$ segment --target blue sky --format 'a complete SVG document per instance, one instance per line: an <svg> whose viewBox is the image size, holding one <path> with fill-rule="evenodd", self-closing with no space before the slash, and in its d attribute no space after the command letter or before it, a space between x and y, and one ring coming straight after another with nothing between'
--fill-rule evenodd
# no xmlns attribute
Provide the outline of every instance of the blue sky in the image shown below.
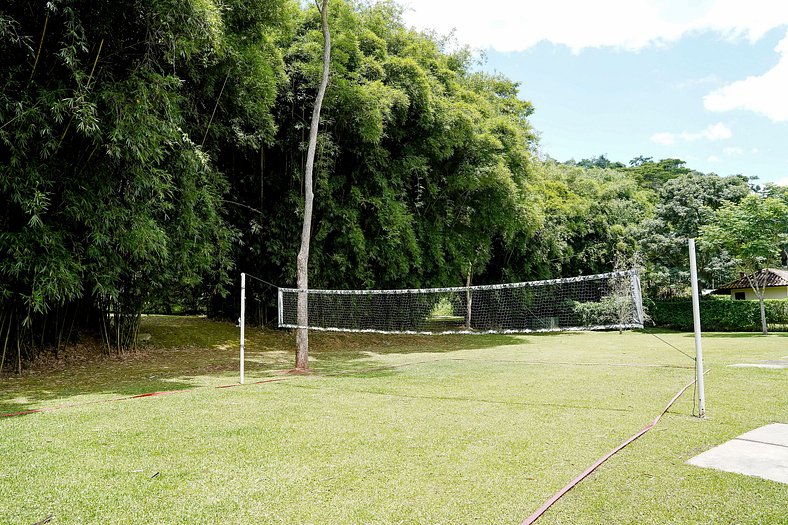
<svg viewBox="0 0 788 525"><path fill-rule="evenodd" d="M740 173L788 185L788 2L783 2L711 0L680 2L649 0L598 0L594 2L556 0L538 9L535 2L502 0L466 3L474 9L456 0L420 0L411 2L405 14L406 21L417 28L433 28L444 34L454 29L458 42L486 52L483 70L499 72L520 83L520 97L532 102L536 110L531 120L540 137L541 152L559 160L580 159L600 155L626 163L635 156L682 158L693 169L725 175Z"/></svg>

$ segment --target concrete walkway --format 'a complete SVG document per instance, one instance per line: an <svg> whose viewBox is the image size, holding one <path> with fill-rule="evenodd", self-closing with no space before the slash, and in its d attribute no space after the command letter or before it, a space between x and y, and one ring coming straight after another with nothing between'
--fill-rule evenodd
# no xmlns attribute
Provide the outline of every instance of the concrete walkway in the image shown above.
<svg viewBox="0 0 788 525"><path fill-rule="evenodd" d="M788 484L788 424L774 423L751 431L707 451L689 460L688 463L697 466L748 475Z"/></svg>
<svg viewBox="0 0 788 525"><path fill-rule="evenodd" d="M746 368L761 368L780 369L784 369L788 368L788 356L785 356L775 360L768 360L762 361L758 363L742 363L727 365L731 367Z"/></svg>
<svg viewBox="0 0 788 525"><path fill-rule="evenodd" d="M779 369L784 369L788 368L788 360L773 360L771 361L763 361L759 363L743 363L727 365L731 367L742 368L756 368Z"/></svg>

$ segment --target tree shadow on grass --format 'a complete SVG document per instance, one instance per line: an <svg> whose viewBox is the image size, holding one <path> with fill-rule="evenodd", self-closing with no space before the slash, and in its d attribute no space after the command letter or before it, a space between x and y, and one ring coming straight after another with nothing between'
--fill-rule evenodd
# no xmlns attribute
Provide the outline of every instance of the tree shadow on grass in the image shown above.
<svg viewBox="0 0 788 525"><path fill-rule="evenodd" d="M394 362L381 362L380 357L423 354L428 356L441 355L462 350L487 349L501 346L529 344L528 340L518 336L493 334L473 335L463 334L429 335L373 334L317 332L310 335L310 356L313 360L315 370L325 374L350 370L360 370L380 365L394 366Z"/></svg>
<svg viewBox="0 0 788 525"><path fill-rule="evenodd" d="M155 392L189 390L210 384L206 377L227 378L227 384L237 380L238 367L237 338L234 342L231 323L215 323L200 317L144 316L140 330L150 339L136 350L120 355L109 356L103 353L101 343L86 337L64 350L58 359L48 356L28 366L21 375L5 374L0 376L0 414L67 405L76 405L110 399L136 396Z"/></svg>
<svg viewBox="0 0 788 525"><path fill-rule="evenodd" d="M760 332L716 332L710 333L702 332L702 338L743 338L747 339L752 338L760 338L765 336ZM770 332L767 337L788 337L788 332ZM691 338L695 337L693 333L688 333L683 335L683 337Z"/></svg>
<svg viewBox="0 0 788 525"><path fill-rule="evenodd" d="M132 396L162 391L188 390L222 382L232 385L238 381L239 365L239 333L234 323L213 321L202 317L144 316L140 332L150 334L150 343L137 352L118 357L107 357L95 349L91 355L80 355L72 361L44 363L27 371L21 376L8 375L0 376L0 415L45 407L93 402L97 400ZM442 354L454 351L528 343L524 338L507 335L458 335L424 336L311 332L311 353L315 373L324 374L362 370L383 365L379 357L388 354ZM246 372L251 380L280 374L293 366L295 350L294 334L290 331L249 328L246 339Z"/></svg>
<svg viewBox="0 0 788 525"><path fill-rule="evenodd" d="M127 384L118 384L114 385L98 384L89 385L77 384L70 386L51 385L40 382L20 381L15 383L3 377L3 387L0 391L0 416L33 410L41 409L47 411L64 407L103 402L120 398L128 398L156 392L166 392L184 390L195 388L194 384L173 380L160 379L156 380L140 380Z"/></svg>
<svg viewBox="0 0 788 525"><path fill-rule="evenodd" d="M526 333L527 337L539 337L541 338L561 336L580 336L586 332L574 330L570 331L566 331L554 331L538 332Z"/></svg>
<svg viewBox="0 0 788 525"><path fill-rule="evenodd" d="M631 331L635 333L650 334L679 334L686 333L686 331L678 330L670 328L659 327L654 326L650 326L640 329L635 329Z"/></svg>
<svg viewBox="0 0 788 525"><path fill-rule="evenodd" d="M350 394L363 394L379 396L390 398L415 399L442 402L446 401L479 403L501 405L513 407L524 407L553 408L578 410L595 410L609 412L631 413L635 410L630 407L615 407L595 406L589 403L565 403L541 400L535 401L526 401L502 399L494 399L487 397L479 397L468 395L417 394L398 391L357 388L343 388L343 392ZM368 375L357 374L350 377L359 378L380 378L391 377L395 373L385 373L375 372ZM294 384L290 387L311 390L322 388L307 384Z"/></svg>

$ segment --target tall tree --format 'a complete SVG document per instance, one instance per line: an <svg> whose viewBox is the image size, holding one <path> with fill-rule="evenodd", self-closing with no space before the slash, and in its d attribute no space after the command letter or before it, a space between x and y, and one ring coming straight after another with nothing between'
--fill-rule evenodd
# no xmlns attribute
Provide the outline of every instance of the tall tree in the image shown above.
<svg viewBox="0 0 788 525"><path fill-rule="evenodd" d="M198 144L205 126L192 136L190 126L196 118L189 108L191 82L208 72L225 45L220 5L216 2L141 1L95 2L26 2L15 0L4 3L0 17L0 159L0 317L8 316L19 322L4 324L2 339L21 342L16 360L34 357L41 348L58 345L74 319L88 319L88 326L101 334L108 349L122 351L134 346L140 312L146 302L164 289L202 291L202 284L208 280L220 287L231 264L228 258L232 234L221 213L225 181Z"/></svg>
<svg viewBox="0 0 788 525"><path fill-rule="evenodd" d="M670 158L655 161L650 157L639 156L633 159L629 162L630 166L625 169L626 172L633 175L638 181L641 186L657 190L668 181L676 177L690 173L692 170L686 167L686 163L683 160Z"/></svg>
<svg viewBox="0 0 788 525"><path fill-rule="evenodd" d="M296 369L305 370L309 369L308 358L308 305L308 267L313 204L313 171L321 109L329 78L331 42L328 21L328 0L324 0L320 3L315 2L321 16L321 25L324 39L323 46L323 66L321 80L313 108L306 162L304 182L304 209L301 244L297 259L297 286L299 291L297 306L297 322L299 326L296 335L297 348L296 353Z"/></svg>
<svg viewBox="0 0 788 525"><path fill-rule="evenodd" d="M550 161L543 164L539 171L540 179L532 186L543 220L533 239L523 239L518 253L507 262L510 267L532 268L532 275L511 275L510 278L569 276L610 271L618 257L632 255L638 248L637 225L651 212L650 192L639 187L634 179L619 169L584 168Z"/></svg>
<svg viewBox="0 0 788 525"><path fill-rule="evenodd" d="M390 2L371 5L331 1L331 81L323 104L314 170L314 208L308 279L316 286L332 288L408 287L464 283L469 262L474 261L474 274L482 276L493 241L501 237L509 244L512 230L532 230L536 213L526 186L532 168L530 146L535 138L526 119L532 106L517 98L517 85L501 77L473 73L470 55L462 51L445 53L435 38L408 29L401 20L399 8ZM321 67L322 37L317 9L302 13L296 36L284 56L289 79L277 105L277 141L265 154L269 195L261 236L261 249L267 255L257 259L272 280L296 281L295 266L301 220L292 222L293 209L301 209L307 129Z"/></svg>
<svg viewBox="0 0 788 525"><path fill-rule="evenodd" d="M738 176L723 177L695 172L690 172L667 179L658 190L658 200L653 217L646 219L640 226L640 238L648 269L645 285L651 297L669 297L686 293L689 274L687 255L687 239L697 237L701 228L715 220L715 212L727 202L737 203L750 193L746 178ZM721 279L726 279L730 272L731 262L724 252L708 253L704 250L699 250L700 278L706 286L714 286Z"/></svg>
<svg viewBox="0 0 788 525"><path fill-rule="evenodd" d="M757 278L757 273L772 264L780 264L783 247L788 243L788 206L782 199L775 197L764 197L752 193L737 204L728 203L716 211L714 222L701 228L703 243L719 250L725 250L733 256L738 271L744 273L759 302L763 335L768 333L764 302L765 290L765 283Z"/></svg>
<svg viewBox="0 0 788 525"><path fill-rule="evenodd" d="M611 168L615 169L624 167L624 163L611 161L603 154L596 157L592 157L589 159L583 159L575 164L580 167L589 168L596 168L607 169Z"/></svg>

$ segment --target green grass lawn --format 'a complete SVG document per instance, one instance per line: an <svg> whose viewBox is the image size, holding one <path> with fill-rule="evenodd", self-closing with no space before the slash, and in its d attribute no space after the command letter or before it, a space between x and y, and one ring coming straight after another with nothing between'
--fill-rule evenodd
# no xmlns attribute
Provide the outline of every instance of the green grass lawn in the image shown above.
<svg viewBox="0 0 788 525"><path fill-rule="evenodd" d="M313 375L295 376L285 373L293 364L293 336L286 333L251 330L247 341L247 383L269 377L286 380L221 389L213 387L237 382L238 335L233 325L196 318L145 317L142 330L151 334L151 343L136 354L119 358L82 357L51 364L53 370L0 378L0 413L73 404L65 408L0 420L0 523L33 523L53 515L52 523L308 523L517 524L572 478L654 418L676 392L693 378L692 361L647 333L584 333L514 336L406 336L311 334ZM609 460L545 514L538 524L701 523L788 523L788 485L686 465L688 458L749 430L773 422L788 422L788 370L729 368L727 364L778 359L788 354L787 335L709 334L705 337L707 419L692 418L692 388L676 403L656 428ZM692 334L660 333L660 337L688 353L694 353ZM148 392L177 390L176 394L113 402L90 403Z"/></svg>

